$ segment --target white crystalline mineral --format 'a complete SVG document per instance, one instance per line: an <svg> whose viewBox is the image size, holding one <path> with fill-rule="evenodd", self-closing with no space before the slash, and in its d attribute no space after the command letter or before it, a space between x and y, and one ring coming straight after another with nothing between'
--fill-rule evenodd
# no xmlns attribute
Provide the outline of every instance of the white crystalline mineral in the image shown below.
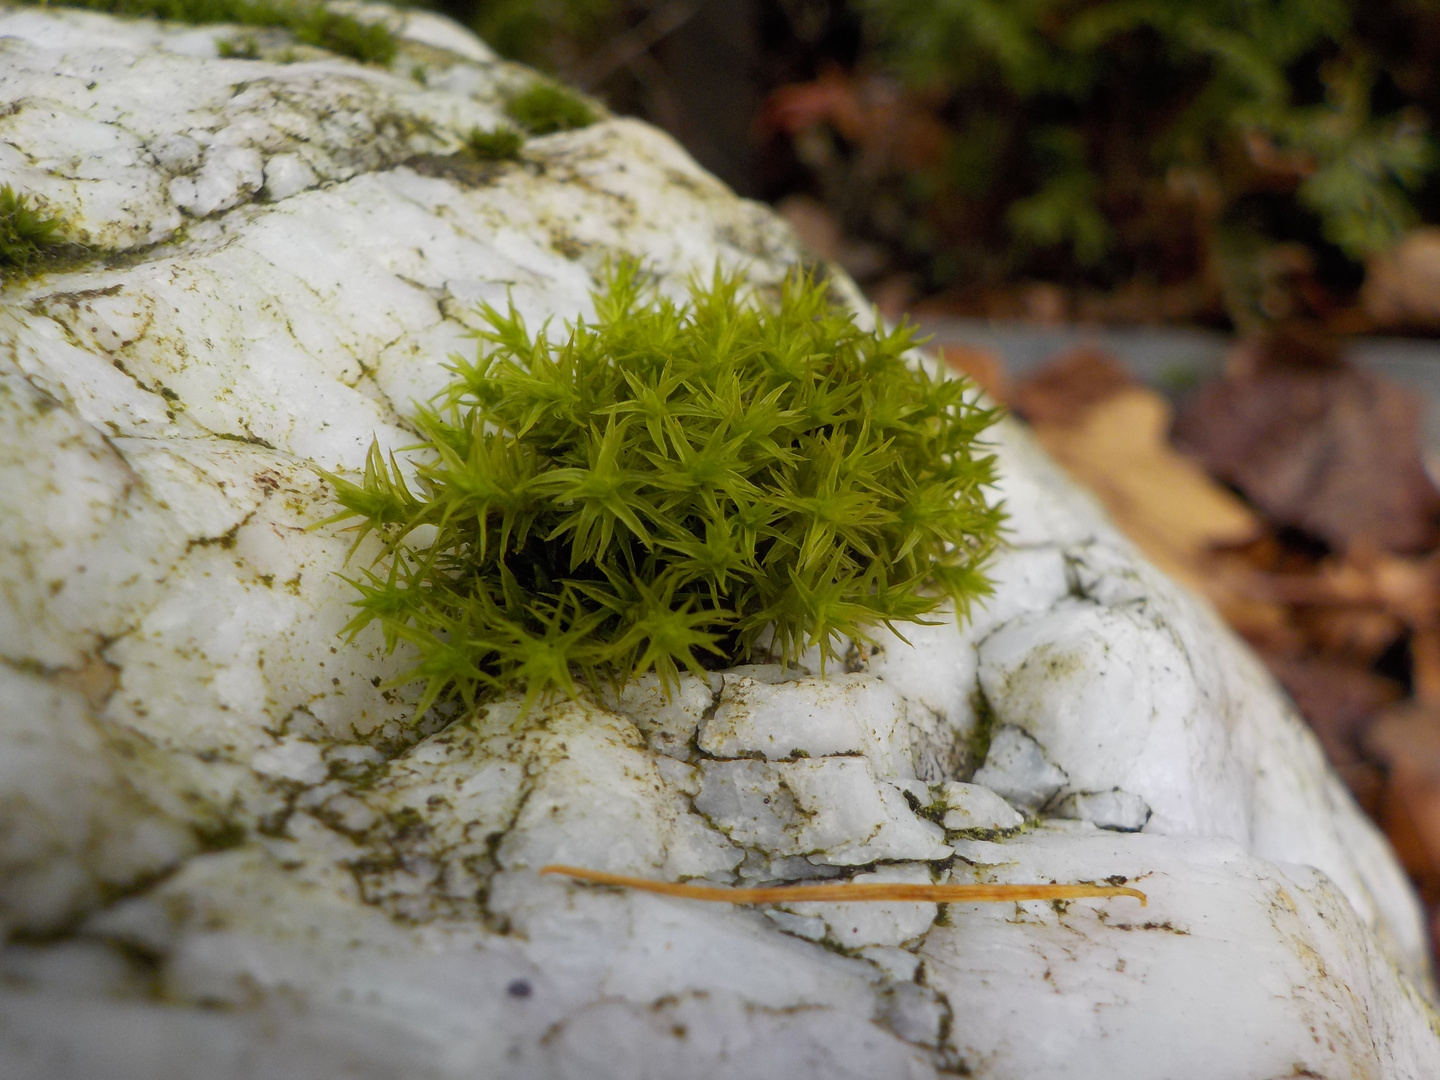
<svg viewBox="0 0 1440 1080"><path fill-rule="evenodd" d="M976 783L990 788L1011 803L1033 813L1050 801L1055 794L1067 785L1068 778L1065 772L1045 758L1043 750L1035 740L1017 727L1005 724L994 733L983 764L973 777Z"/></svg>
<svg viewBox="0 0 1440 1080"><path fill-rule="evenodd" d="M1054 809L1055 817L1072 818L1090 822L1100 827L1122 831L1140 831L1149 820L1150 810L1145 801L1132 793L1115 790L1103 792L1073 793L1062 799Z"/></svg>
<svg viewBox="0 0 1440 1080"><path fill-rule="evenodd" d="M945 808L943 823L946 830L961 831L979 830L988 832L1016 829L1024 823L1024 817L994 791L980 784L948 781L941 786L940 804Z"/></svg>
<svg viewBox="0 0 1440 1080"><path fill-rule="evenodd" d="M398 29L402 52L389 71L306 50L284 62L217 57L233 27L189 27L52 8L0 8L0 178L64 221L91 255L5 287L0 316L0 900L0 1071L9 1080L240 1078L846 1078L1418 1078L1440 1076L1440 1050L1419 913L1399 869L1265 674L1210 614L1147 566L1013 426L995 432L1012 544L993 564L996 593L969 621L883 631L840 672L756 666L685 678L669 698L651 680L524 717L507 701L450 722L414 720L417 689L389 687L410 658L386 653L373 627L348 645L347 533L310 527L336 509L316 467L356 474L372 438L397 451L414 439L406 417L446 383L448 354L471 351L476 302L511 299L532 324L582 315L606 260L639 255L669 293L718 264L771 287L804 256L773 214L733 196L656 130L619 118L526 142L522 161L476 166L453 156L465 131L498 123L504 96L533 77L436 15L347 4ZM1149 896L1048 904L795 903L755 910L589 886L535 873L546 862L723 886L830 879L906 883L1125 881Z"/></svg>

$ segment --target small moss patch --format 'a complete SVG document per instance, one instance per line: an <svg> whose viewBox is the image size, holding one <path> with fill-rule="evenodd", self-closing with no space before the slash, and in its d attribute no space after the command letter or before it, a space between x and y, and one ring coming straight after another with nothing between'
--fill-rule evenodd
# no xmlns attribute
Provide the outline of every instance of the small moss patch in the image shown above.
<svg viewBox="0 0 1440 1080"><path fill-rule="evenodd" d="M367 63L388 65L398 53L398 43L393 33L383 24L363 22L349 15L333 12L318 3L301 0L295 3L285 3L280 0L64 0L60 5L124 16L157 18L168 21L198 25L228 23L257 27L277 27L289 31L299 43L314 46ZM221 56L246 57L245 51L224 52L227 43L221 42Z"/></svg>
<svg viewBox="0 0 1440 1080"><path fill-rule="evenodd" d="M517 124L531 134L540 135L582 128L594 123L599 118L594 109L576 94L554 83L537 81L513 96L506 102L505 113Z"/></svg>
<svg viewBox="0 0 1440 1080"><path fill-rule="evenodd" d="M254 35L247 34L234 38L223 39L217 42L217 53L220 58L231 59L259 59L261 54L257 40Z"/></svg>
<svg viewBox="0 0 1440 1080"><path fill-rule="evenodd" d="M60 232L62 223L59 218L44 216L32 207L25 195L16 193L10 184L0 187L0 281L27 273L46 255L64 246Z"/></svg>
<svg viewBox="0 0 1440 1080"><path fill-rule="evenodd" d="M524 142L524 136L515 129L501 125L489 130L473 127L464 139L464 151L477 159L493 161L504 160L517 160Z"/></svg>

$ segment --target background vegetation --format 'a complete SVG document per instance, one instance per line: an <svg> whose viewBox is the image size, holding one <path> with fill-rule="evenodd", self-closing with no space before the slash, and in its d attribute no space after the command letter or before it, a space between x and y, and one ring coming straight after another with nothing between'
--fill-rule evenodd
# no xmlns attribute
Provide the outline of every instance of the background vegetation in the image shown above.
<svg viewBox="0 0 1440 1080"><path fill-rule="evenodd" d="M503 52L550 70L670 129L707 165L743 192L774 201L797 196L815 199L839 226L852 272L872 285L902 275L913 293L949 293L961 308L991 291L1040 280L1085 294L1134 296L1100 314L1248 325L1289 316L1297 306L1322 320L1351 315L1366 260L1418 222L1440 220L1431 119L1440 103L1440 4L1427 0L980 0L449 0L453 10ZM1286 276L1294 288L1266 288Z"/></svg>

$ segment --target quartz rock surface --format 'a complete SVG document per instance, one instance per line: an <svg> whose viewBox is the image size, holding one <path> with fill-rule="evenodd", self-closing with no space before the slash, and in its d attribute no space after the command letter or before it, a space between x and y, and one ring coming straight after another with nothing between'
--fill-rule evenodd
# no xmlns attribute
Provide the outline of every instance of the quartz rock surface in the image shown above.
<svg viewBox="0 0 1440 1080"><path fill-rule="evenodd" d="M949 781L939 785L939 801L945 810L943 824L946 830L957 832L981 831L990 832L1014 830L1022 827L1026 819L995 791L980 784Z"/></svg>
<svg viewBox="0 0 1440 1080"><path fill-rule="evenodd" d="M4 288L0 329L0 869L0 1061L14 1078L621 1078L1246 1077L1417 1078L1440 1075L1423 928L1402 874L1270 679L1209 612L1147 565L1014 426L995 430L1012 545L994 563L995 593L962 627L947 619L854 650L844 672L756 665L685 680L669 698L651 680L526 717L503 701L449 723L413 717L417 690L386 687L407 662L368 630L347 646L346 533L311 526L335 508L315 468L357 472L371 439L403 449L410 410L445 384L447 355L471 350L476 301L512 299L531 322L584 315L598 270L614 255L638 255L677 296L691 272L743 267L762 294L805 256L774 215L729 193L659 132L624 119L527 141L520 162L479 165L456 156L463 132L498 121L504 95L532 78L436 15L352 5L398 29L402 54L388 71L305 50L277 60L219 59L216 46L236 28L178 26L51 8L0 8L0 178L64 220L90 254ZM834 879L900 882L1129 881L1150 898L994 905L794 903L756 910L598 888L535 874L547 862L726 885Z"/></svg>

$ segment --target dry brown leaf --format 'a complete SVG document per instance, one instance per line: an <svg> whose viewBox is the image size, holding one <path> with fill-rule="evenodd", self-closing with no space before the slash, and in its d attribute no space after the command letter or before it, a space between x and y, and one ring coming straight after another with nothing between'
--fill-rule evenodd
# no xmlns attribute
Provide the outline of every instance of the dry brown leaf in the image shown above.
<svg viewBox="0 0 1440 1080"><path fill-rule="evenodd" d="M1363 761L1362 745L1374 752L1368 741L1367 732L1375 716L1394 704L1403 696L1404 688L1395 681L1376 674L1367 664L1346 655L1313 655L1286 657L1271 655L1265 657L1268 667L1290 694L1320 739L1332 764L1343 768Z"/></svg>
<svg viewBox="0 0 1440 1080"><path fill-rule="evenodd" d="M1386 558L1377 560L1372 568L1376 591L1386 609L1416 628L1428 627L1440 624L1440 564L1432 557L1418 559Z"/></svg>
<svg viewBox="0 0 1440 1080"><path fill-rule="evenodd" d="M1031 422L1040 442L1070 475L1099 498L1118 525L1164 572L1212 601L1235 629L1254 643L1288 647L1294 640L1284 607L1250 595L1246 574L1235 574L1217 552L1253 542L1265 532L1262 522L1239 498L1213 481L1198 465L1174 451L1168 440L1172 411L1163 397L1135 382L1117 361L1096 349L1079 349L1071 352L1015 387L1010 397L1015 410Z"/></svg>
<svg viewBox="0 0 1440 1080"><path fill-rule="evenodd" d="M1140 387L1127 387L1101 400L1071 424L1037 424L1035 431L1040 442L1066 471L1100 498L1117 524L1159 567L1196 591L1210 596L1222 606L1248 606L1216 572L1213 548L1247 543L1262 533L1262 524L1242 501L1209 478L1199 466L1172 450L1166 438L1170 422L1170 406L1160 395Z"/></svg>
<svg viewBox="0 0 1440 1080"><path fill-rule="evenodd" d="M1118 361L1103 351L1093 348L1082 347L1065 352L1015 387L1010 402L1015 411L1038 429L1077 424L1083 420L1094 407L1123 390L1136 388L1140 385Z"/></svg>
<svg viewBox="0 0 1440 1080"><path fill-rule="evenodd" d="M1432 626L1416 632L1412 637L1410 644L1412 667L1411 679L1414 697L1420 703L1432 706L1440 706L1440 630Z"/></svg>
<svg viewBox="0 0 1440 1080"><path fill-rule="evenodd" d="M1250 572L1247 588L1255 595L1302 610L1323 639L1328 621L1340 628L1347 623L1357 628L1351 633L1342 628L1335 631L1341 637L1351 634L1361 652L1374 652L1381 639L1393 640L1404 627L1426 634L1440 625L1440 566L1433 556L1414 558L1373 555L1362 550L1349 552L1345 557L1327 559L1306 572ZM1338 651L1346 646L1317 641L1324 651ZM1440 680L1440 659L1437 659L1437 680ZM1358 620L1368 624L1368 629L1360 629Z"/></svg>
<svg viewBox="0 0 1440 1080"><path fill-rule="evenodd" d="M823 71L815 81L780 86L768 95L757 124L760 131L795 135L822 124L830 126L869 159L876 173L889 166L911 174L932 166L941 159L949 142L949 132L923 96L905 92L891 80L880 76L853 76L833 67Z"/></svg>
<svg viewBox="0 0 1440 1080"><path fill-rule="evenodd" d="M1440 710L1433 705L1409 704L1389 709L1365 732L1364 747L1389 766L1389 780L1382 822L1405 867L1417 881L1428 903L1440 901Z"/></svg>
<svg viewBox="0 0 1440 1080"><path fill-rule="evenodd" d="M1434 905L1440 896L1440 874L1436 874L1440 859L1440 781L1403 768L1392 772L1381 802L1380 823L1402 864L1428 905ZM1432 913L1432 925L1440 919Z"/></svg>
<svg viewBox="0 0 1440 1080"><path fill-rule="evenodd" d="M1412 231L1394 248L1372 259L1369 264L1362 293L1362 304L1367 315L1380 327L1432 331L1440 327L1440 228L1429 227Z"/></svg>
<svg viewBox="0 0 1440 1080"><path fill-rule="evenodd" d="M938 351L942 362L951 368L968 376L995 401L1002 403L1008 402L1011 392L1005 367L999 356L991 350L963 345L946 345Z"/></svg>
<svg viewBox="0 0 1440 1080"><path fill-rule="evenodd" d="M1174 431L1176 446L1200 460L1211 474L1237 487L1274 525L1298 528L1340 551L1356 548L1403 553L1428 549L1439 537L1440 495L1425 473L1419 449L1419 403L1409 392L1372 374L1345 366L1332 343L1291 329L1245 343L1236 349L1225 378L1202 389L1182 412Z"/></svg>
<svg viewBox="0 0 1440 1080"><path fill-rule="evenodd" d="M1327 657L1344 656L1347 660L1367 666L1373 664L1405 634L1407 628L1403 622L1388 612L1374 608L1318 608L1299 608L1292 613L1292 620L1311 648Z"/></svg>

